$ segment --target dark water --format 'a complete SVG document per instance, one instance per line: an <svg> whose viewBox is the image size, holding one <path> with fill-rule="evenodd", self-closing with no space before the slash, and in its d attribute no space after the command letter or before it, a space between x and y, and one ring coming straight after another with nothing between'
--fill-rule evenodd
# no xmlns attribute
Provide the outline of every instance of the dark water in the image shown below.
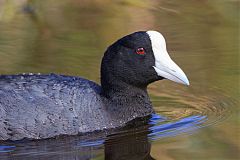
<svg viewBox="0 0 240 160"><path fill-rule="evenodd" d="M152 1L120 0L116 1L100 0L89 1L81 0L44 1L28 0L0 0L0 74L11 74L27 72L56 73L81 76L99 82L99 69L101 58L106 47L117 39L132 32L142 30L158 30L166 37L168 50L171 56L186 73L190 81L190 87L183 86L166 80L157 82L150 85L148 90L155 108L156 114L150 116L148 122L143 124L137 120L125 128L114 130L110 134L105 131L82 136L66 137L37 141L0 142L0 159L92 159L96 160L103 159L149 159L178 160L193 159L200 160L204 159L211 160L234 160L240 158L239 131L239 92L240 88L239 73L239 12L240 2L236 0L223 0L201 1L197 0L175 1L171 0L165 1L158 0Z"/></svg>

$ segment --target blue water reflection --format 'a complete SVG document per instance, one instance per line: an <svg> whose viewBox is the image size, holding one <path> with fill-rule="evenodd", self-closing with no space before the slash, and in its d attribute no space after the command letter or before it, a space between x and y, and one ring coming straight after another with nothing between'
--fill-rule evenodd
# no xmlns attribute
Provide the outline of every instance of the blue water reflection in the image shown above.
<svg viewBox="0 0 240 160"><path fill-rule="evenodd" d="M154 140L165 137L170 137L178 135L183 133L187 133L190 134L197 129L201 128L204 125L200 125L203 124L207 119L207 117L206 116L198 115L191 116L184 118L178 120L173 122L169 121L169 122L163 124L164 121L168 121L168 119L159 115L153 114L151 119L150 120L149 124L153 124L153 126L148 128L152 132L148 134L148 137L152 140Z"/></svg>
<svg viewBox="0 0 240 160"><path fill-rule="evenodd" d="M16 146L10 146L0 145L0 153L4 153L14 151L14 150Z"/></svg>
<svg viewBox="0 0 240 160"><path fill-rule="evenodd" d="M152 114L148 122L149 127L145 130L140 129L142 133L143 132L146 132L147 136L149 140L154 141L160 138L177 136L177 135L185 133L190 134L191 134L198 129L204 126L204 122L207 121L207 116L197 115L195 115L179 119L180 120L172 121L166 117L162 116L158 114ZM104 144L106 140L108 140L110 136L112 140L113 139L117 137L122 136L127 133L132 131L128 130L127 131L119 132L120 133L115 133L104 138L92 140L88 140L82 141L78 143L78 146L84 147L95 146L100 146ZM138 132L138 129L134 131Z"/></svg>
<svg viewBox="0 0 240 160"><path fill-rule="evenodd" d="M82 141L78 143L79 146L84 147L96 146L100 146L104 144L105 140L103 139L98 139L100 140L88 141Z"/></svg>

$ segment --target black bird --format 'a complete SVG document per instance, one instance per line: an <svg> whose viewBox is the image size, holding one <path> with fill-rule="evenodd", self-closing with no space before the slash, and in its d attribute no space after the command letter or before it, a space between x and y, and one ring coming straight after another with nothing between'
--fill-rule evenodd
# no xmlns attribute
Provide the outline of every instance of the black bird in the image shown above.
<svg viewBox="0 0 240 160"><path fill-rule="evenodd" d="M126 36L112 44L106 51L103 57L101 65L101 86L89 80L78 77L52 74L46 75L35 74L5 75L0 75L0 140L17 140L25 138L34 139L41 139L48 138L60 135L73 135L124 126L128 122L136 118L147 116L154 112L147 91L148 84L161 79L169 79L173 81L189 85L189 81L183 71L172 61L167 52L165 40L161 33L154 31L139 31Z"/></svg>

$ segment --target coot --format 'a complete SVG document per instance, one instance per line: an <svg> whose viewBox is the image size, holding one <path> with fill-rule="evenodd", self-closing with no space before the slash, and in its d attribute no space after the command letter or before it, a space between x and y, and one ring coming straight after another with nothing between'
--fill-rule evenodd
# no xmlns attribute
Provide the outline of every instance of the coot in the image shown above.
<svg viewBox="0 0 240 160"><path fill-rule="evenodd" d="M169 79L173 81L189 85L189 81L183 71L172 61L167 52L165 41L164 37L157 31L139 31L126 36L112 44L106 51L103 57L101 65L101 86L92 81L77 77L52 74L46 75L35 74L5 75L0 75L0 140L17 140L25 138L34 139L41 139L48 138L60 135L73 135L101 130L109 129L123 126L128 122L138 117L142 117L147 116L154 112L147 91L148 84L161 79Z"/></svg>

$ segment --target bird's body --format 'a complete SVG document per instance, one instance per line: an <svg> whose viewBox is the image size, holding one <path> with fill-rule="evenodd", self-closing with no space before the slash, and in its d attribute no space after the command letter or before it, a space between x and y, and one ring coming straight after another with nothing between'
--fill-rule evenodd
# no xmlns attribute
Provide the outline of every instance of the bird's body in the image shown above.
<svg viewBox="0 0 240 160"><path fill-rule="evenodd" d="M92 131L91 126L97 126L92 124L96 123L94 118L91 117L96 115L105 116L101 113L101 108L98 108L94 103L101 103L101 99L99 97L100 87L93 82L81 78L65 76L51 75L18 75L14 76L0 76L0 110L1 108L0 117L0 131L1 139L6 139L11 135L13 139L20 139L24 137L31 138L46 138L61 134L75 134L82 131ZM106 124L101 122L98 129L102 129L101 124ZM97 121L101 120L104 121L100 116Z"/></svg>
<svg viewBox="0 0 240 160"><path fill-rule="evenodd" d="M101 86L91 81L78 77L58 75L54 74L44 75L33 74L9 75L4 75L0 76L0 140L17 140L25 138L34 139L41 139L48 138L60 135L73 135L100 130L109 129L123 126L134 118L147 116L154 112L147 91L147 85L155 81L167 78L177 82L188 84L188 81L185 75L181 70L166 54L164 49L165 41L160 43L163 47L156 47L155 35L158 40L162 38L160 33L154 31L144 32L142 31L131 34L122 38L110 46L105 53L102 61L101 70ZM156 55L158 51L164 50L163 57Z"/></svg>
<svg viewBox="0 0 240 160"><path fill-rule="evenodd" d="M16 140L24 138L37 139L53 137L59 135L75 135L79 133L93 132L94 131L114 128L122 126L129 121L137 117L149 115L153 112L149 99L146 100L140 97L134 97L135 104L133 108L123 107L128 105L128 100L124 95L124 100L108 101L108 99L101 95L101 87L97 84L91 81L78 77L66 76L53 74L47 75L30 74L30 75L22 74L24 75L0 76L0 139L3 140L9 139ZM147 110L142 110L144 106ZM137 103L141 103L141 105L137 105ZM122 107L118 108L120 104ZM131 104L134 103L132 100Z"/></svg>

